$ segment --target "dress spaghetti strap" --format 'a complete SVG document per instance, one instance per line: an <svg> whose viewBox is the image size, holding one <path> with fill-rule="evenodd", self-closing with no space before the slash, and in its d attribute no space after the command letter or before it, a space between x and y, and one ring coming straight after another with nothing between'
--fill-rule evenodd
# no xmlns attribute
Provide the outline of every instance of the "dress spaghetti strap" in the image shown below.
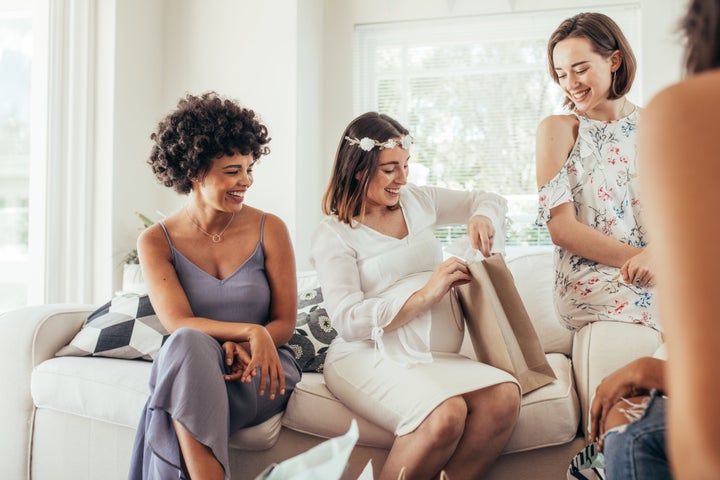
<svg viewBox="0 0 720 480"><path fill-rule="evenodd" d="M170 247L171 253L172 264L175 265L175 249L165 225L163 221L161 221L157 223L159 223L165 235L167 240Z"/></svg>
<svg viewBox="0 0 720 480"><path fill-rule="evenodd" d="M171 248L174 248L173 244L170 238L169 234L163 221L160 221L159 223L166 237Z"/></svg>
<svg viewBox="0 0 720 480"><path fill-rule="evenodd" d="M266 213L264 211L261 218L260 232L260 236L259 243L264 246L263 244L264 228L265 221L266 217Z"/></svg>

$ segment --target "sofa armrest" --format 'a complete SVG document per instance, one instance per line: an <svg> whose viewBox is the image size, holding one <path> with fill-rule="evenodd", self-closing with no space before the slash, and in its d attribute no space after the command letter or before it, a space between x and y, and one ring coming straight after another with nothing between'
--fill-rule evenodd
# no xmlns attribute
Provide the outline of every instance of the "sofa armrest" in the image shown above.
<svg viewBox="0 0 720 480"><path fill-rule="evenodd" d="M0 408L0 423L3 427L3 433L0 437L0 478L29 479L29 453L34 409L30 391L30 379L33 368L45 360L54 356L60 348L70 342L94 308L89 305L80 305L59 304L27 307L5 313L0 316L0 376L8 388L4 388Z"/></svg>
<svg viewBox="0 0 720 480"><path fill-rule="evenodd" d="M597 321L587 325L576 332L573 344L572 360L576 386L581 404L582 414L581 430L588 439L588 418L590 402L597 387L604 378L616 370L638 358L653 355L662 342L659 332L648 327L636 324L607 321Z"/></svg>

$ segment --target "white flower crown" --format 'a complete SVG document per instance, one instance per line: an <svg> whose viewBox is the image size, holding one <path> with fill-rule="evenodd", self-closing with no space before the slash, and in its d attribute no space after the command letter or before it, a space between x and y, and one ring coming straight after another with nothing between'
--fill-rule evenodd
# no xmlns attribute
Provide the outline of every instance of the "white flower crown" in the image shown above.
<svg viewBox="0 0 720 480"><path fill-rule="evenodd" d="M347 136L345 138L350 145L358 145L363 151L371 151L376 145L380 149L391 149L398 145L408 151L413 142L411 135L406 135L401 138L399 142L393 139L390 139L384 142L381 142L377 140L366 137L359 139Z"/></svg>

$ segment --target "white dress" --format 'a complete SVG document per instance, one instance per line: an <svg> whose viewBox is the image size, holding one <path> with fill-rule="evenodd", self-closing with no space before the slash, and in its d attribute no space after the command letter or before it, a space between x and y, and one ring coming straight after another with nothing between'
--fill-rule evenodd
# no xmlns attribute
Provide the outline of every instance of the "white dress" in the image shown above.
<svg viewBox="0 0 720 480"><path fill-rule="evenodd" d="M439 226L465 223L474 213L490 217L499 234L504 231L506 203L502 197L491 193L455 191L433 187L419 187L409 184L401 189L400 203L409 234L403 240L387 236L358 223L351 227L330 216L323 220L313 235L310 260L318 274L330 320L339 335L329 348L324 369L324 376L328 389L344 404L363 417L398 435L404 435L413 431L435 407L450 397L505 382L518 383L510 374L459 354L464 332L464 323L458 308L452 309L449 295L429 311L419 315L405 325L389 332L383 332L411 295L425 285L435 268L442 260L442 249L433 232Z"/></svg>

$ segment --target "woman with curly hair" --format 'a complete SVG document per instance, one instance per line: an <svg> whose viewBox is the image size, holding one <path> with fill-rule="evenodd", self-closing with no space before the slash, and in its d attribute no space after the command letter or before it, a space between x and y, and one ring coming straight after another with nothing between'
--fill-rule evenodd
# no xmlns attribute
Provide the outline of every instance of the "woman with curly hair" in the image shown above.
<svg viewBox="0 0 720 480"><path fill-rule="evenodd" d="M656 249L658 286L661 295L660 312L667 319L666 338L668 355L667 376L669 394L667 419L669 454L674 479L717 479L720 471L720 418L717 414L717 399L720 394L720 377L716 370L720 338L717 309L718 287L717 273L720 269L720 254L715 242L720 234L720 225L712 213L719 203L717 180L720 176L720 138L718 131L720 116L720 0L690 0L681 23L684 41L685 79L661 91L649 104L640 135L639 149L642 167L646 173L641 184L648 197L648 218Z"/></svg>
<svg viewBox="0 0 720 480"><path fill-rule="evenodd" d="M610 374L598 387L592 407L593 425L591 436L603 442L606 479L716 479L720 470L720 441L717 434L720 428L716 405L720 384L715 368L720 338L720 331L717 327L717 272L720 267L720 256L713 240L720 234L718 223L709 216L707 208L718 204L716 181L720 174L718 125L720 102L720 0L691 0L680 23L684 46L685 79L659 92L647 106L638 140L638 151L643 174L641 186L646 195L649 227L653 240L652 260L656 268L660 312L665 320L665 344L653 357L643 357Z"/></svg>
<svg viewBox="0 0 720 480"><path fill-rule="evenodd" d="M148 162L159 182L190 198L183 208L144 231L138 239L139 258L148 286L150 300L161 323L171 334L154 361L150 378L150 395L142 415L134 446L129 479L199 478L206 479L229 479L228 438L237 430L258 424L282 411L301 374L293 353L286 344L294 329L297 309L295 259L287 228L279 218L244 204L245 195L253 182L253 167L261 156L269 153L267 128L255 117L255 113L211 92L200 96L188 95L179 102L177 109L161 121L151 139L155 142Z"/></svg>

